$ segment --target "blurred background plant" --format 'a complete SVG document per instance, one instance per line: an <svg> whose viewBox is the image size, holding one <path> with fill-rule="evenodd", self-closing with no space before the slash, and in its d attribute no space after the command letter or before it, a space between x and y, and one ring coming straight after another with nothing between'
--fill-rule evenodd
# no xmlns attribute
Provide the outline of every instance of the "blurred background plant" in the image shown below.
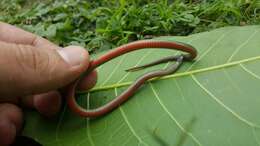
<svg viewBox="0 0 260 146"><path fill-rule="evenodd" d="M0 21L7 22L18 26L49 39L54 42L62 46L73 44L85 47L92 52L111 48L135 40L167 35L175 36L180 35L187 35L199 32L207 31L216 28L233 25L247 25L260 24L260 0L88 0L33 0L1 0L0 5Z"/></svg>

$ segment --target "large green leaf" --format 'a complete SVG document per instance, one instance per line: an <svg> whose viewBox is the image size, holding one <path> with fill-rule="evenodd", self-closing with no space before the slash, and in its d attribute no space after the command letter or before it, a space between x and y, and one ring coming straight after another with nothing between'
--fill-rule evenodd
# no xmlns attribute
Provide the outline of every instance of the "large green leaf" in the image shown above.
<svg viewBox="0 0 260 146"><path fill-rule="evenodd" d="M260 66L260 26L248 26L244 27L228 27L193 35L186 37L163 37L158 39L173 41L179 41L188 43L194 46L198 49L199 55L195 62L186 62L176 74L154 80L148 83L131 99L116 110L102 118L93 120L86 118L82 118L70 112L68 108L65 106L60 116L53 120L47 120L41 117L35 112L28 112L24 135L31 136L44 145L53 145L66 146L77 145L100 146L109 145L113 146L122 145L127 145L131 146L136 145L149 145L194 146L192 145L205 146L253 146L260 145ZM123 71L130 67L152 61L167 55L171 55L178 52L167 51L158 49L149 49L135 52L125 55L106 64L99 69L99 81L97 85L90 94L81 95L79 102L86 107L94 108L99 105L103 104L122 92L139 75L156 68L163 68L170 64L161 65L146 70L133 73L127 73Z"/></svg>

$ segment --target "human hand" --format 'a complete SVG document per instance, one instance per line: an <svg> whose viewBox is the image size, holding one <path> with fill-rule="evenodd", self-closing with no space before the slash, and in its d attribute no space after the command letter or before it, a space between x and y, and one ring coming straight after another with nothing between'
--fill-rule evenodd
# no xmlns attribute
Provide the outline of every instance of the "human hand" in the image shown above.
<svg viewBox="0 0 260 146"><path fill-rule="evenodd" d="M0 22L0 146L10 145L14 141L15 137L21 130L23 120L22 109L17 105L22 105L22 107L28 107L36 109L40 113L46 116L54 116L60 109L62 100L60 92L58 90L67 85L79 77L81 73L85 71L88 67L89 61L89 56L87 51L80 47L72 46L61 48L52 43L47 40L23 30L2 22ZM96 72L94 72L83 79L79 86L80 89L89 89L95 85L97 78Z"/></svg>

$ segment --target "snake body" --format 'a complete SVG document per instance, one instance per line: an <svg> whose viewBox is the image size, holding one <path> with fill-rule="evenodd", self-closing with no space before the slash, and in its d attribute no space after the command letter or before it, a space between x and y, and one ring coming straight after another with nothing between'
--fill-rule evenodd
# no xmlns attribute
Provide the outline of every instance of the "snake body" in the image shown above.
<svg viewBox="0 0 260 146"><path fill-rule="evenodd" d="M148 80L157 77L168 75L174 73L180 66L184 61L191 61L195 59L197 55L197 52L195 48L187 44L179 42L175 42L155 40L145 40L141 41L138 41L123 45L112 50L96 59L91 61L88 70L82 76L86 76L99 66L117 57L122 55L136 50L153 48L168 49L177 50L182 51L187 53L175 56L166 57L146 65L139 67L135 67L127 71L131 71L135 70L170 61L176 61L176 63L172 65L165 69L153 71L145 74L140 77L122 93L106 104L102 106L95 109L85 109L78 105L75 98L75 92L77 85L81 79L81 77L75 81L68 86L68 92L66 96L67 103L69 107L72 111L80 116L85 117L99 117L104 115L110 112L122 104L129 99L129 97L133 96L136 91Z"/></svg>

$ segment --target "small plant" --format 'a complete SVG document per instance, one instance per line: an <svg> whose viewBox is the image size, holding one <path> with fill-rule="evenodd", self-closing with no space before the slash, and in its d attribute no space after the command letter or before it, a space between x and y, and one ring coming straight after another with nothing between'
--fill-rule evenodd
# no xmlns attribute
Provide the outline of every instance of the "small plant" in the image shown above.
<svg viewBox="0 0 260 146"><path fill-rule="evenodd" d="M240 0L236 1L232 0L147 0L134 0L130 1L122 0L100 0L94 1L72 0L45 0L41 1L17 0L2 0L0 3L0 20L19 26L27 30L47 38L62 46L73 44L81 45L87 48L91 51L108 49L118 45L126 43L130 41L164 35L187 35L198 32L205 31L216 28L229 25L235 25L260 24L260 2L256 0Z"/></svg>

